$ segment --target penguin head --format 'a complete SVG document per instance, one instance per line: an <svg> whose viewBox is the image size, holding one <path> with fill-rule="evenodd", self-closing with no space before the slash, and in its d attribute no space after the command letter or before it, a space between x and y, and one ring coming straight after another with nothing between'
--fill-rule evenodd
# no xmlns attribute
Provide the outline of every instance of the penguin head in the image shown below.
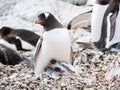
<svg viewBox="0 0 120 90"><path fill-rule="evenodd" d="M4 26L0 29L0 33L1 39L2 39L11 44L14 44L14 41L16 41L16 35L12 33L13 31L13 29L9 27ZM7 44L3 42L2 44L6 45L4 44Z"/></svg>
<svg viewBox="0 0 120 90"><path fill-rule="evenodd" d="M60 67L56 67L55 66L54 71L62 73L66 72L64 71L66 70L62 70Z"/></svg>
<svg viewBox="0 0 120 90"><path fill-rule="evenodd" d="M53 65L57 63L58 62L54 59L51 59L49 63L48 62L47 67L51 67Z"/></svg>
<svg viewBox="0 0 120 90"><path fill-rule="evenodd" d="M54 17L51 13L47 12L43 13L41 13L38 17L39 20L38 20L34 23L39 24L40 24L44 26L49 22L50 22L53 17L54 19Z"/></svg>
<svg viewBox="0 0 120 90"><path fill-rule="evenodd" d="M42 25L44 27L45 31L47 31L57 28L63 28L63 25L60 23L59 22L51 13L47 12L43 13L42 13L38 16L38 20L34 23Z"/></svg>
<svg viewBox="0 0 120 90"><path fill-rule="evenodd" d="M1 38L7 37L12 31L12 29L8 27L4 26L0 29L0 34Z"/></svg>

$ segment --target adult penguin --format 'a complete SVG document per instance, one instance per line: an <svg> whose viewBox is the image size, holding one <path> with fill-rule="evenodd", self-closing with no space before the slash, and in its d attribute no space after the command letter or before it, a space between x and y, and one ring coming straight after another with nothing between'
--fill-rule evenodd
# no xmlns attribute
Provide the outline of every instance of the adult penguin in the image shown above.
<svg viewBox="0 0 120 90"><path fill-rule="evenodd" d="M34 72L38 75L42 73L47 65L47 64L50 60L55 59L61 61L72 62L71 59L71 51L72 53L71 46L71 42L69 33L68 29L64 28L63 27L61 23L50 13L48 12L44 12L46 13L42 13L38 16L39 20L35 22L37 23L35 24L40 24L44 27L45 31L43 34L43 36L42 40L38 39L40 40L38 41L34 56L35 63L34 64Z"/></svg>
<svg viewBox="0 0 120 90"><path fill-rule="evenodd" d="M107 29L107 38L105 38L106 40L106 48L108 48L113 44L120 42L120 29L119 31L120 27L120 10L119 12L120 8L120 0L111 0L110 4L107 10L106 9L105 17L105 21L107 21L107 23L105 23L106 25L105 29L106 27ZM103 30L105 30L104 28Z"/></svg>
<svg viewBox="0 0 120 90"><path fill-rule="evenodd" d="M105 47L104 40L103 42L103 37L105 37L104 34L104 32L102 32L105 25L103 24L104 20L103 17L104 19L104 15L105 13L107 8L108 8L110 0L96 0L96 2L93 6L92 16L91 19L92 17L91 24L91 28L92 36L91 34L92 38L92 42L94 42L94 44L97 48L101 49L101 48Z"/></svg>
<svg viewBox="0 0 120 90"><path fill-rule="evenodd" d="M15 29L10 27L4 26L0 29L0 37L1 35L0 43L1 43L8 46L9 47L15 50L29 51L34 49L36 45L38 40L39 40L40 36L29 30L23 29Z"/></svg>

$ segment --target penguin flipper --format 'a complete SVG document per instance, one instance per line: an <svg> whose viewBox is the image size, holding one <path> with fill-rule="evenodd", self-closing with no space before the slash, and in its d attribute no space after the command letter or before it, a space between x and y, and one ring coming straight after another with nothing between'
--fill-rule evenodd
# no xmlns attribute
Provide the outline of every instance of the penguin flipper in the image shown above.
<svg viewBox="0 0 120 90"><path fill-rule="evenodd" d="M34 64L36 64L36 60L41 48L43 39L41 38L40 38L37 43L36 47L33 58L34 60Z"/></svg>
<svg viewBox="0 0 120 90"><path fill-rule="evenodd" d="M77 16L70 21L67 27L69 29L75 28L76 26L86 20L89 20L91 16L91 12L93 11L89 11L84 13L83 13Z"/></svg>
<svg viewBox="0 0 120 90"><path fill-rule="evenodd" d="M110 29L111 27L110 33L111 31L109 40L110 42L113 38L115 33L116 22L116 19L118 14L117 10L110 18L110 22L111 26Z"/></svg>
<svg viewBox="0 0 120 90"><path fill-rule="evenodd" d="M14 43L18 51L20 50L25 51L32 51L30 49L26 49L22 48L22 41L21 43L20 39L16 39L13 41L11 42Z"/></svg>

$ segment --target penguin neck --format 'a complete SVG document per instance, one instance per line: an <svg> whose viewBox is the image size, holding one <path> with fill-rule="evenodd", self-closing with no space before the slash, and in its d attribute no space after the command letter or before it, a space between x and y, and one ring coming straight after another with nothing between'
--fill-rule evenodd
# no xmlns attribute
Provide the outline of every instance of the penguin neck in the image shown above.
<svg viewBox="0 0 120 90"><path fill-rule="evenodd" d="M45 30L45 31L49 31L56 28L63 28L63 25L60 23L55 19L51 20L53 21L49 21L44 25L43 26Z"/></svg>

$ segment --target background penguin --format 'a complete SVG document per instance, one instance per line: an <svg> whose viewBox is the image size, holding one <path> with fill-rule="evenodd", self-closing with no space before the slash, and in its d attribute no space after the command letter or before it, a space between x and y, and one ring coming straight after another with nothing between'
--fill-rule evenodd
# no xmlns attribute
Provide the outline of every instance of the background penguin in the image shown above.
<svg viewBox="0 0 120 90"><path fill-rule="evenodd" d="M43 34L43 39L38 41L34 56L35 63L34 64L34 72L39 75L40 74L44 71L44 69L49 61L52 59L56 59L61 61L72 62L71 57L71 55L70 55L72 51L71 48L71 42L69 33L68 29L64 28L63 28L62 24L59 23L54 16L50 13L46 12L47 13L42 13L38 16L39 20L35 22L37 23L35 24L40 24L44 27L45 31Z"/></svg>
<svg viewBox="0 0 120 90"><path fill-rule="evenodd" d="M97 48L101 49L101 48L105 47L104 44L103 40L102 39L103 37L101 36L104 36L104 32L103 34L102 29L104 26L103 21L104 19L103 18L106 10L109 5L110 0L96 0L96 2L93 6L93 8L91 20L91 30L92 36L91 34L92 38L92 42L94 42L94 44Z"/></svg>
<svg viewBox="0 0 120 90"><path fill-rule="evenodd" d="M39 40L40 36L31 31L23 29L15 29L8 27L5 26L0 29L0 34L1 38L0 43L4 44L11 48L15 50L17 49L18 50L29 51L34 49L36 45L38 40Z"/></svg>
<svg viewBox="0 0 120 90"><path fill-rule="evenodd" d="M111 46L113 44L120 42L120 0L111 0L110 4L106 11L104 18L104 21L103 21L106 26L106 28L105 26L102 30L104 31L104 34L105 32L107 37L103 39L107 40L106 41L106 46L105 44L106 48L110 48L108 47ZM107 33L106 31L107 29ZM106 22L108 23L105 23Z"/></svg>
<svg viewBox="0 0 120 90"><path fill-rule="evenodd" d="M15 51L8 47L1 44L0 45L0 61L2 64L9 65L15 65L21 62L22 60L22 59Z"/></svg>

